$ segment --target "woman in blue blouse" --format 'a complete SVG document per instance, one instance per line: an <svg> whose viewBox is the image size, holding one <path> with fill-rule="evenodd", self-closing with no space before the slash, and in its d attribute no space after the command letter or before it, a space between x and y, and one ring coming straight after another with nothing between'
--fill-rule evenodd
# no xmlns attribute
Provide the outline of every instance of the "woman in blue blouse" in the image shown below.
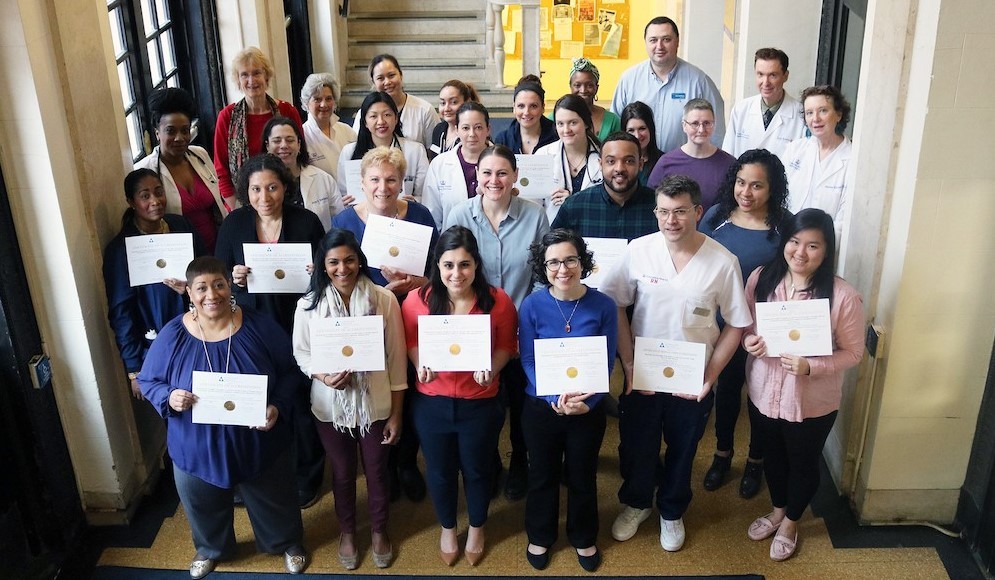
<svg viewBox="0 0 995 580"><path fill-rule="evenodd" d="M249 513L258 549L264 553L283 554L286 571L298 575L307 567L308 557L302 545L303 529L299 508L296 502L291 454L292 430L288 423L299 378L289 337L271 317L240 308L233 301L227 265L212 256L193 259L186 272L187 291L191 304L189 312L170 321L152 344L138 378L144 396L167 422L167 445L173 462L175 485L191 527L196 554L189 568L192 579L208 575L219 561L236 556L236 544L233 523L233 501L236 485ZM267 377L267 405L264 423L255 427L194 423L192 414L199 397L193 392L193 372L258 375Z"/></svg>
<svg viewBox="0 0 995 580"><path fill-rule="evenodd" d="M529 455L528 491L525 523L529 541L525 557L538 571L547 567L550 557L549 550L557 538L561 464L568 493L566 530L570 543L576 549L579 563L587 572L594 572L601 563L601 555L595 544L599 528L596 480L598 457L606 426L605 406L599 404L604 394L570 393L557 396L537 396L534 339L606 336L605 361L611 374L617 343L617 310L611 298L580 283L594 268L593 257L582 237L570 230L554 229L543 235L540 241L531 246L529 262L535 276L547 288L528 295L521 305L519 333L521 360L528 379L522 424Z"/></svg>

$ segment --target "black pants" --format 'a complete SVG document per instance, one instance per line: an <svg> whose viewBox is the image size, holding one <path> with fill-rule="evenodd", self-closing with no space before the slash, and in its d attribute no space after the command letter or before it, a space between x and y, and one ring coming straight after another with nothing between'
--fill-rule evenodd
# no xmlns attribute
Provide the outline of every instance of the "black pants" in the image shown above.
<svg viewBox="0 0 995 580"><path fill-rule="evenodd" d="M509 433L513 456L516 460L525 462L527 455L527 444L522 429L522 412L524 403L527 396L525 392L526 376L519 358L512 358L500 372L500 396L503 397L502 401L509 410L510 431Z"/></svg>
<svg viewBox="0 0 995 580"><path fill-rule="evenodd" d="M397 445L391 447L389 457L389 470L408 470L417 469L417 459L420 443L412 415L412 395L416 389L416 372L413 365L409 360L407 367L408 388L403 405L403 416L401 437Z"/></svg>
<svg viewBox="0 0 995 580"><path fill-rule="evenodd" d="M765 448L764 470L773 507L786 509L786 516L793 521L799 520L815 495L820 481L820 460L823 447L835 421L838 411L819 417L807 419L800 422L791 422L781 419L772 419L763 415L757 410L759 420L758 426L762 432ZM751 401L750 406L756 409Z"/></svg>
<svg viewBox="0 0 995 580"><path fill-rule="evenodd" d="M294 433L294 458L297 490L301 499L310 497L319 491L323 478L325 462L325 452L315 426L310 403L310 394L311 380L300 373L301 382L297 394L292 414L292 421Z"/></svg>
<svg viewBox="0 0 995 580"><path fill-rule="evenodd" d="M559 514L559 495L561 467L565 462L566 474L565 481L568 493L566 526L567 536L572 546L579 549L595 545L599 527L596 479L599 453L606 427L606 419L603 405L598 405L586 414L569 416L558 416L545 400L527 396L524 402L522 427L528 447L529 469L529 486L525 514L525 526L530 543L548 548L554 544L557 538Z"/></svg>
<svg viewBox="0 0 995 580"><path fill-rule="evenodd" d="M721 451L733 451L735 430L741 408L742 388L745 382L745 370L747 355L746 351L740 346L736 351L732 358L720 374L715 389L715 432L717 440L716 450ZM762 460L764 456L763 445L755 427L754 407L750 406L749 411L750 428L749 457L755 460Z"/></svg>

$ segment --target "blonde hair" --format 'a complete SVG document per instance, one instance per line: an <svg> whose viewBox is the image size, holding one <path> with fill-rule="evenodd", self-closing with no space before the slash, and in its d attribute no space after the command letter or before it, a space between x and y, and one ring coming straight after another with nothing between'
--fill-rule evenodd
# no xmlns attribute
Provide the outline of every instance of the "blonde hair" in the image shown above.
<svg viewBox="0 0 995 580"><path fill-rule="evenodd" d="M406 174L407 162L401 150L393 147L379 146L371 149L362 157L360 168L361 168L361 175L365 177L368 168L375 166L380 167L388 165L396 169L402 178Z"/></svg>
<svg viewBox="0 0 995 580"><path fill-rule="evenodd" d="M231 73L237 85L239 82L239 70L246 68L252 65L256 65L262 68L266 78L267 82L274 77L275 70L269 58L257 47L251 46L237 53L233 59L231 65Z"/></svg>

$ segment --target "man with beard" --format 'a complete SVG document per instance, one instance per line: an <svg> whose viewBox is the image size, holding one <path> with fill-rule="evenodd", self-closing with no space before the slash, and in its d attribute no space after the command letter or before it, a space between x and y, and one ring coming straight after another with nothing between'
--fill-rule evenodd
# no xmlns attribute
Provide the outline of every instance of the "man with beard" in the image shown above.
<svg viewBox="0 0 995 580"><path fill-rule="evenodd" d="M574 231L583 237L623 238L629 241L659 230L654 212L655 200L653 190L639 184L638 176L642 168L641 153L638 139L624 131L617 131L607 137L602 147L600 162L603 176L603 181L566 198L550 228L566 228Z"/></svg>

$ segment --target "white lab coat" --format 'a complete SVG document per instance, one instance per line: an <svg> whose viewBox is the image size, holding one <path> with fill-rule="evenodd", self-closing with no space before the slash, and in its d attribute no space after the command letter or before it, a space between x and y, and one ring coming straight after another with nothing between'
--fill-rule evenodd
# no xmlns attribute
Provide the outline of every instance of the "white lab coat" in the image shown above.
<svg viewBox="0 0 995 580"><path fill-rule="evenodd" d="M198 146L190 145L188 149L187 158L196 173L212 193L222 218L226 217L229 212L221 196L218 179L213 162L206 150ZM177 186L166 164L160 162L160 147L156 146L152 153L140 160L134 165L135 169L146 168L156 172L160 175L166 196L167 208L168 213L182 214L182 203ZM232 198L234 209L240 205Z"/></svg>
<svg viewBox="0 0 995 580"><path fill-rule="evenodd" d="M785 151L783 159L788 180L789 194L789 210L794 213L806 208L818 208L824 210L833 218L838 244L843 225L848 218L849 208L851 204L849 185L846 180L847 176L847 169L852 149L850 140L844 136L838 147L823 161L819 161L819 143L815 137L802 138L792 142Z"/></svg>
<svg viewBox="0 0 995 580"><path fill-rule="evenodd" d="M329 231L332 217L344 209L338 186L334 178L314 165L309 165L302 168L299 180L301 194L306 208L317 215L325 231Z"/></svg>
<svg viewBox="0 0 995 580"><path fill-rule="evenodd" d="M337 116L333 114L330 121L335 131L335 139L330 139L318 126L312 117L303 123L303 130L311 163L338 180L337 169L339 156L343 147L350 142L355 142L357 138L356 132L349 126L341 122Z"/></svg>
<svg viewBox="0 0 995 580"><path fill-rule="evenodd" d="M547 155L554 156L558 159L553 164L553 175L554 189L562 188L571 191L570 177L564 159L562 141L558 141L544 146L535 151L534 155ZM588 188L603 181L599 152L592 149L588 154L588 159L581 190ZM539 199L530 200L542 205L551 224L559 210L560 206L552 203L551 194Z"/></svg>
<svg viewBox="0 0 995 580"><path fill-rule="evenodd" d="M446 217L453 208L470 197L460 161L456 151L462 148L458 146L437 156L430 162L423 189L422 202L431 213L440 232Z"/></svg>
<svg viewBox="0 0 995 580"><path fill-rule="evenodd" d="M406 161L407 167L401 197L421 202L424 183L429 164L424 146L419 142L412 141L402 137L397 139ZM346 164L351 161L356 147L356 143L349 143L343 147L338 164L338 185L340 194L344 197L347 193L351 193L360 202L364 197L363 191L347 192L348 185L347 181Z"/></svg>
<svg viewBox="0 0 995 580"><path fill-rule="evenodd" d="M805 128L801 104L785 92L782 104L775 113L768 127L764 128L761 107L761 98L759 94L739 102L733 107L721 149L738 158L744 152L751 149L766 149L784 160L783 153L791 142L804 136Z"/></svg>
<svg viewBox="0 0 995 580"><path fill-rule="evenodd" d="M401 123L401 131L405 138L422 144L427 150L432 144L432 133L435 127L441 120L435 108L426 100L408 93L405 105L400 111L399 119ZM354 131L359 132L360 119L357 111L353 126Z"/></svg>

